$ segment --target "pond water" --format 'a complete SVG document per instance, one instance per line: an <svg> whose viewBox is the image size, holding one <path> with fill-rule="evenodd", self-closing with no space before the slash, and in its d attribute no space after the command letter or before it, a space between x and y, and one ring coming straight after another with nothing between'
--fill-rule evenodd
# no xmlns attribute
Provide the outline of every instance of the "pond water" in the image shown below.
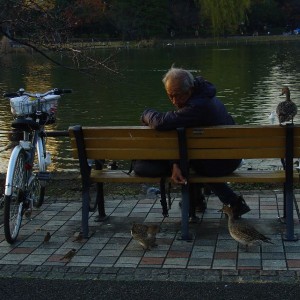
<svg viewBox="0 0 300 300"><path fill-rule="evenodd" d="M0 92L15 91L22 86L29 91L45 91L53 87L72 88L75 93L65 95L60 102L56 124L49 126L50 130L66 130L68 126L77 124L86 125L139 125L139 116L145 107L153 107L163 111L173 109L165 94L161 80L163 75L174 62L176 66L191 70L196 75L201 75L216 85L218 97L223 101L230 112L239 124L270 124L269 114L276 109L277 104L285 98L280 95L282 85L290 86L292 100L299 105L300 99L300 66L298 59L300 52L300 42L291 42L241 45L211 46L169 47L154 49L120 49L115 59L121 74L115 75L108 72L98 72L97 81L82 73L78 73L55 66L40 56L22 52L11 53L0 56ZM71 157L68 138L49 138L48 148L52 154L52 169L57 171L66 170L70 171L77 167ZM8 144L7 136L12 118L8 101L3 99L0 108L0 151ZM10 152L6 151L0 153L0 172L5 172ZM109 55L111 50L98 50L97 55L104 58ZM295 118L295 123L300 122L300 114Z"/></svg>

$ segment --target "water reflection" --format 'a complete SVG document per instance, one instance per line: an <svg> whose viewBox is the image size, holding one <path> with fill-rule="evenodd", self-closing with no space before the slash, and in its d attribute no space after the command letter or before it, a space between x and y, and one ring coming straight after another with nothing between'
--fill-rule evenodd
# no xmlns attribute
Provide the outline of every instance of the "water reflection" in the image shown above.
<svg viewBox="0 0 300 300"><path fill-rule="evenodd" d="M278 102L285 99L280 94L282 85L289 85L291 92L291 97L299 106L300 90L300 67L296 60L300 53L299 43L285 43L257 45L241 45L221 47L191 47L155 49L123 49L117 58L123 76L111 75L99 72L97 83L87 76L53 66L42 58L37 56L24 53L6 55L0 58L2 66L4 64L10 68L0 68L0 92L13 91L21 87L33 91L41 90L45 91L52 87L73 88L74 93L70 95L65 95L60 102L57 117L57 124L53 125L48 129L66 129L71 125L79 124L86 125L138 125L140 113L147 107L155 107L160 110L166 110L173 109L165 94L161 80L163 75L173 63L180 67L185 67L215 83L219 96L226 105L239 124L270 124L269 114L276 109ZM58 170L65 169L72 170L74 166L71 158L68 139L59 138L55 139L49 138L48 146L53 158L52 168ZM8 101L3 100L0 109L0 150L7 144L6 131L10 130L11 115ZM1 152L0 157L0 172L5 171L9 152ZM294 119L297 124L300 120L300 114ZM103 49L98 53L103 56Z"/></svg>

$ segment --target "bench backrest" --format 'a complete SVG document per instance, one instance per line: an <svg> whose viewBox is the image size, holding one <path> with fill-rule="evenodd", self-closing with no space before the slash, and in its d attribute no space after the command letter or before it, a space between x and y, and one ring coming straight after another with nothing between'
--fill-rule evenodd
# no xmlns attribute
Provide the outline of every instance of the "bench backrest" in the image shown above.
<svg viewBox="0 0 300 300"><path fill-rule="evenodd" d="M219 127L197 128L191 128L186 130L186 134L188 153L189 159L197 159L201 158L205 159L216 159L221 157L226 159L237 158L245 158L249 159L256 158L276 158L285 157L285 128L277 126L273 127L251 126L221 126Z"/></svg>
<svg viewBox="0 0 300 300"><path fill-rule="evenodd" d="M284 158L286 154L286 128L278 125L236 125L232 126L218 126L202 128L188 128L185 133L189 159L193 159L244 158L248 159L263 158ZM178 140L178 136L176 130L170 131L157 131L144 126L115 126L111 127L82 127L86 156L89 159L103 159L120 160L143 159L179 159ZM294 157L300 157L300 126L294 126ZM69 131L71 138L73 157L78 158L77 146L74 134L74 127L70 127Z"/></svg>
<svg viewBox="0 0 300 300"><path fill-rule="evenodd" d="M178 146L178 140L176 131L164 132L153 130L144 126L116 126L112 127L83 127L82 130L84 138L85 151L87 159L109 159L113 160L152 159L179 159ZM71 138L72 149L74 158L78 158L77 146L74 134L74 128L70 126L69 131Z"/></svg>

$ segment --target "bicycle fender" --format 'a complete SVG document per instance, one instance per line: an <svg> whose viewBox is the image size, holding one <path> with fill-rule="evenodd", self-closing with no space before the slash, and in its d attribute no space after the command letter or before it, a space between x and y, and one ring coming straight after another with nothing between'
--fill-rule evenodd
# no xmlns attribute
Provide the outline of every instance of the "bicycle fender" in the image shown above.
<svg viewBox="0 0 300 300"><path fill-rule="evenodd" d="M11 154L7 170L5 185L5 195L10 196L12 193L12 187L13 181L12 183L13 178L13 174L14 170L13 168L15 164L19 154L19 152L23 150L23 148L19 145L17 145L13 150Z"/></svg>
<svg viewBox="0 0 300 300"><path fill-rule="evenodd" d="M41 172L45 172L46 170L45 158L44 153L44 147L42 139L39 137L38 137L36 145L37 155L38 156L39 170Z"/></svg>

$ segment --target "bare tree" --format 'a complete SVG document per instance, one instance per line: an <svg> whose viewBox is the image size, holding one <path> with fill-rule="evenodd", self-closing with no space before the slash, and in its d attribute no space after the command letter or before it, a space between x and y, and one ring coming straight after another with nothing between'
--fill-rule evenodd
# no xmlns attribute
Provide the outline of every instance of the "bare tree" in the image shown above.
<svg viewBox="0 0 300 300"><path fill-rule="evenodd" d="M104 58L98 56L95 51L90 51L88 47L83 43L77 43L71 42L72 34L72 16L70 6L61 7L57 4L62 1L48 0L0 0L1 9L0 14L0 33L12 43L28 47L46 58L53 63L62 67L83 72L90 75L94 75L97 70L105 70L109 72L118 73L114 60L115 52ZM54 53L58 53L66 58L64 60L56 59ZM74 1L71 1L71 6L74 10Z"/></svg>

